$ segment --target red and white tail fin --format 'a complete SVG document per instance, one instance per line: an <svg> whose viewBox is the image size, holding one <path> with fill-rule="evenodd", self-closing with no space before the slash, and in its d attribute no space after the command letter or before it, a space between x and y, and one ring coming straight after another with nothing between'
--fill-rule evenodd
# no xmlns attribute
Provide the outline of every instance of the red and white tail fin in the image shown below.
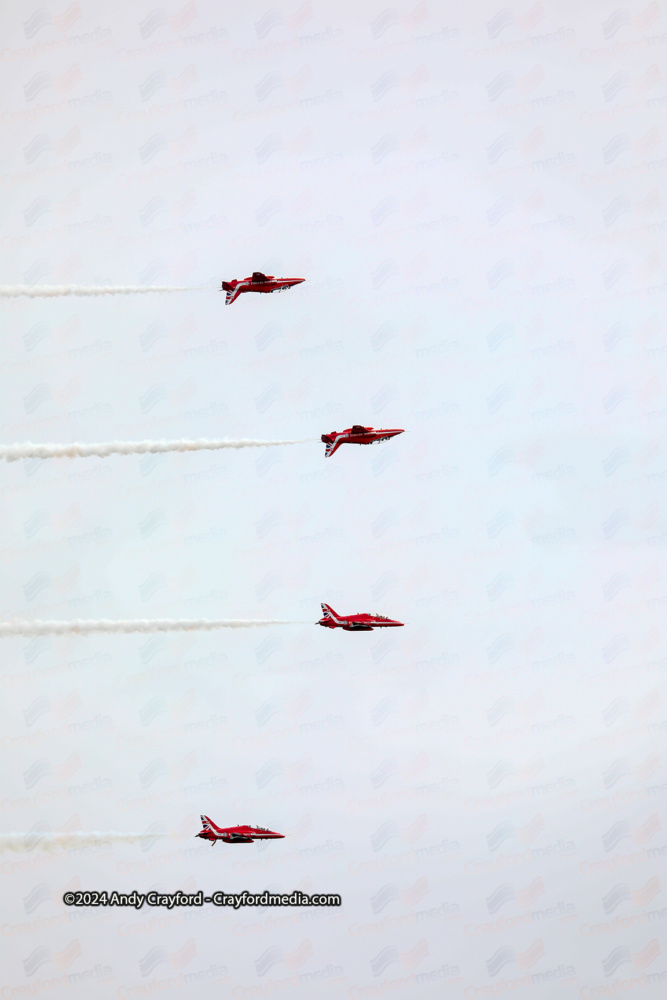
<svg viewBox="0 0 667 1000"><path fill-rule="evenodd" d="M202 824L203 830L210 833L215 833L219 832L219 828L205 815L201 815L200 817Z"/></svg>
<svg viewBox="0 0 667 1000"><path fill-rule="evenodd" d="M339 619L337 615L330 606L324 603L321 603L321 607L323 614L323 619L335 622L339 622Z"/></svg>
<svg viewBox="0 0 667 1000"><path fill-rule="evenodd" d="M329 458L337 451L340 446L342 439L341 435L335 435L332 440L325 442L325 458Z"/></svg>

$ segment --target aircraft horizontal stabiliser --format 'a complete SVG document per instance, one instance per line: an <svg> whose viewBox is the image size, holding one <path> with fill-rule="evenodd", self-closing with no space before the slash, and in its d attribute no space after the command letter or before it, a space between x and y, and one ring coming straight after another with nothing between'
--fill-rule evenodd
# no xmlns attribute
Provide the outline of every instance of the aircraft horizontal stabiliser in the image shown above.
<svg viewBox="0 0 667 1000"><path fill-rule="evenodd" d="M212 847L218 840L228 844L237 843L252 843L256 840L284 839L284 835L272 831L266 828L243 825L226 828L220 828L207 816L201 814L202 830L195 837L211 842Z"/></svg>
<svg viewBox="0 0 667 1000"><path fill-rule="evenodd" d="M230 305L242 294L247 292L270 293L283 291L305 281L305 278L278 278L258 272L254 272L251 276L244 279L235 279L230 282L222 281L221 290L226 292L225 304Z"/></svg>
<svg viewBox="0 0 667 1000"><path fill-rule="evenodd" d="M378 614L372 615L365 613L359 613L352 615L339 615L328 605L322 602L323 617L315 624L330 628L341 628L347 631L370 631L376 628L387 627L403 627L403 623Z"/></svg>

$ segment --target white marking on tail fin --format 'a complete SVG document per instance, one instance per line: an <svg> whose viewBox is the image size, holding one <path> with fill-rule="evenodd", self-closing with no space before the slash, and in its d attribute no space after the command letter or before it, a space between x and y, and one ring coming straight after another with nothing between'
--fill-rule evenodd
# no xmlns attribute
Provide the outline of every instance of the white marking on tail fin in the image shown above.
<svg viewBox="0 0 667 1000"><path fill-rule="evenodd" d="M227 292L226 297L226 305L232 304L241 293L243 291L247 288L248 283L244 281L240 281L234 288Z"/></svg>
<svg viewBox="0 0 667 1000"><path fill-rule="evenodd" d="M332 620L335 622L339 622L339 618L330 606L322 602L321 607L324 614L324 618Z"/></svg>
<svg viewBox="0 0 667 1000"><path fill-rule="evenodd" d="M337 434L332 441L326 444L325 454L325 458L330 457L336 452L344 439L344 435L340 434Z"/></svg>

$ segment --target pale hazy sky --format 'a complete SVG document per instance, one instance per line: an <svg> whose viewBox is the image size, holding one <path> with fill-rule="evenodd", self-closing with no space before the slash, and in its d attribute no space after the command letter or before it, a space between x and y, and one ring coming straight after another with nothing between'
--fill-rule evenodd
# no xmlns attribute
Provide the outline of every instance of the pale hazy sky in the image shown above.
<svg viewBox="0 0 667 1000"><path fill-rule="evenodd" d="M413 998L663 996L667 949L665 933L664 697L665 400L664 133L666 16L658 4L548 2L511 6L410 3L115 4L87 0L44 8L21 0L2 12L3 166L2 284L192 285L204 290L163 296L2 301L2 443L212 437L313 438L293 448L11 464L1 468L0 583L2 618L281 618L315 623L323 600L340 612L377 611L406 622L404 629L354 635L302 625L215 634L3 640L4 831L34 833L2 855L5 995L88 996L91 981L103 997L258 997ZM342 909L67 910L65 889L155 889L340 892ZM194 838L202 811L220 825L260 824L287 834L283 842L211 848ZM216 286L255 269L308 280L282 296L244 296L228 309ZM376 449L344 447L326 463L319 435L357 422L407 430ZM67 831L168 834L132 844L100 839L90 847L50 851L42 834Z"/></svg>

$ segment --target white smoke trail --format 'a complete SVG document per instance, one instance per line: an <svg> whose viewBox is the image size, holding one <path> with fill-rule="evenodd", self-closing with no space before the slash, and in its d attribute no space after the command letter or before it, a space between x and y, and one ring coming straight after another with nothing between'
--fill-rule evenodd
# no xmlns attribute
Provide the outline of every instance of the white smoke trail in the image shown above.
<svg viewBox="0 0 667 1000"><path fill-rule="evenodd" d="M249 439L227 440L216 440L198 439L196 440L150 441L127 442L115 441L103 443L39 444L28 442L21 444L0 446L0 458L10 462L25 459L75 458L96 456L103 458L113 455L139 455L149 453L184 452L278 446L306 443L317 439L285 440L257 440Z"/></svg>
<svg viewBox="0 0 667 1000"><path fill-rule="evenodd" d="M29 286L18 285L14 286L0 286L0 298L8 298L27 297L31 298L73 296L94 296L140 294L155 293L168 293L207 290L200 287L146 286L81 286L77 285L65 286Z"/></svg>
<svg viewBox="0 0 667 1000"><path fill-rule="evenodd" d="M91 847L108 842L135 844L167 837L166 833L146 832L142 833L113 831L109 832L98 831L61 833L45 833L31 831L0 834L0 853L9 852L26 852L35 850L46 851Z"/></svg>
<svg viewBox="0 0 667 1000"><path fill-rule="evenodd" d="M46 635L84 634L99 633L117 633L122 634L137 633L207 631L225 628L245 628L300 624L308 624L304 622L278 620L240 620L178 619L102 620L87 620L76 619L69 621L41 620L4 622L0 623L0 638L16 636L32 637Z"/></svg>

